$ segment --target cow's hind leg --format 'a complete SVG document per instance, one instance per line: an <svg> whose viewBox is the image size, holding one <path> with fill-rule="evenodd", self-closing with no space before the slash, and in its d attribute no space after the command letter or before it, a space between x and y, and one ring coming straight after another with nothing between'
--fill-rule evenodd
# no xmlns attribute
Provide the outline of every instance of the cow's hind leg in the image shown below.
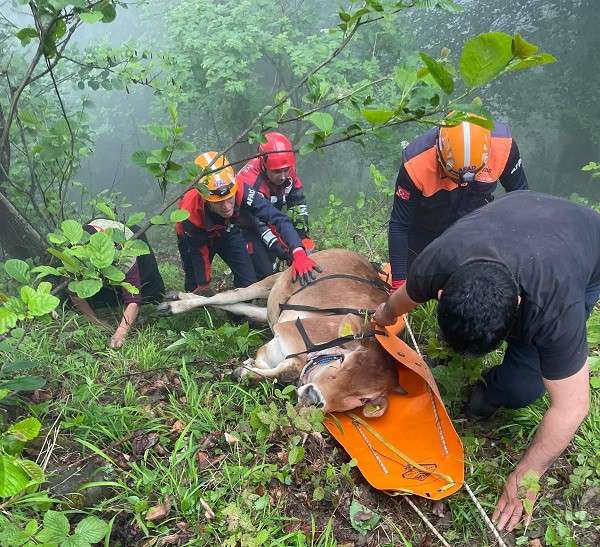
<svg viewBox="0 0 600 547"><path fill-rule="evenodd" d="M181 313L197 308L207 306L217 306L234 304L260 298L267 298L273 286L282 273L277 273L247 287L232 290L223 292L210 297L206 297L190 294L192 293L179 293L179 300L171 302L164 302L159 304L157 308L160 314L167 315Z"/></svg>

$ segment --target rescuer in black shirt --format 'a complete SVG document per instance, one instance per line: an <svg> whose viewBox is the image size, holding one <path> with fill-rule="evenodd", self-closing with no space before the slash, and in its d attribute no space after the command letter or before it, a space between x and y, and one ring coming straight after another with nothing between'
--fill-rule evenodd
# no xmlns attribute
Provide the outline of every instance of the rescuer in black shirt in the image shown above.
<svg viewBox="0 0 600 547"><path fill-rule="evenodd" d="M548 390L551 403L530 446L508 480L494 514L500 528L512 529L519 522L523 509L517 491L519 482L529 470L542 475L568 445L589 410L589 368L587 362L586 320L600 296L600 216L591 209L565 200L533 192L515 191L462 218L422 251L410 268L406 285L399 288L376 312L375 319L380 325L392 324L396 317L431 299L439 298L438 321L442 337L451 348L463 354L482 355L497 348L504 339L509 343L502 364L485 372L481 381L474 386L468 406L472 414L485 417L501 406L516 408L527 406Z"/></svg>

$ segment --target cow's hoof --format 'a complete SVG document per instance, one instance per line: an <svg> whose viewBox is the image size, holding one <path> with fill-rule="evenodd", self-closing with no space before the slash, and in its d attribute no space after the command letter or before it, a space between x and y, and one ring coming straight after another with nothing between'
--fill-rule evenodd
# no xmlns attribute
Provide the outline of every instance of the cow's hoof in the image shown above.
<svg viewBox="0 0 600 547"><path fill-rule="evenodd" d="M172 310L172 303L170 302L163 302L159 304L158 304L156 308L158 316L165 316L172 315L173 311Z"/></svg>
<svg viewBox="0 0 600 547"><path fill-rule="evenodd" d="M232 375L233 378L238 381L242 380L246 375L247 374L247 370L245 366L241 366L233 370Z"/></svg>
<svg viewBox="0 0 600 547"><path fill-rule="evenodd" d="M173 301L178 300L180 299L179 292L174 290L170 290L172 291L167 291L164 296L164 300L167 301Z"/></svg>

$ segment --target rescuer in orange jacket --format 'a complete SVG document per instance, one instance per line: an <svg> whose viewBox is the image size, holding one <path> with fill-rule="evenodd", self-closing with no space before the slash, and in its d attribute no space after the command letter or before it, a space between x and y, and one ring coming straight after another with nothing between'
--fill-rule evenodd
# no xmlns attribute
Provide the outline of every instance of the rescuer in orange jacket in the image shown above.
<svg viewBox="0 0 600 547"><path fill-rule="evenodd" d="M507 192L527 189L528 185L519 151L508 126L497 122L493 131L468 122L463 122L455 126L432 129L409 144L403 152L403 162L397 178L394 201L389 226L389 256L391 265L393 290L404 284L410 264L422 250L458 219L492 201L498 181Z"/></svg>
<svg viewBox="0 0 600 547"><path fill-rule="evenodd" d="M314 243L308 236L308 210L302 184L296 170L296 160L291 142L282 133L270 132L265 135L266 142L258 146L258 153L263 155L249 161L238 173L236 180L258 192L276 208L281 211L285 205L292 218L292 222L306 250L310 251L314 249ZM274 273L276 258L289 262L291 258L289 249L278 233L275 225L262 223L257 216L242 211L240 226L256 272L259 280Z"/></svg>
<svg viewBox="0 0 600 547"><path fill-rule="evenodd" d="M188 219L176 224L179 250L185 274L185 290L201 293L209 288L212 273L211 266L215 253L219 255L233 271L235 287L244 287L258 280L237 223L242 210L264 222L275 226L286 244L292 251L292 267L294 280L299 279L302 284L309 283L314 277L319 268L307 255L297 234L287 216L276 209L257 192L242 184L236 183L234 170L222 156L214 164L214 168L223 167L220 171L210 174L207 178L208 195L204 196L196 189L189 190L180 201L179 208L186 210L191 214ZM207 152L197 157L195 163L205 168L217 157L217 152Z"/></svg>

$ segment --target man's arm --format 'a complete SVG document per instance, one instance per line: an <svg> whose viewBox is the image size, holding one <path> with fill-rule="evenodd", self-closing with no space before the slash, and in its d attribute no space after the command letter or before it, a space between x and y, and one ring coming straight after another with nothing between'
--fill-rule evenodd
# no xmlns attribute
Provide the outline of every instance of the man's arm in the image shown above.
<svg viewBox="0 0 600 547"><path fill-rule="evenodd" d="M139 313L139 304L135 302L128 303L124 310L123 317L119 325L111 338L110 345L114 349L120 348L123 344L130 328L133 325L137 318Z"/></svg>
<svg viewBox="0 0 600 547"><path fill-rule="evenodd" d="M402 284L387 300L387 301L379 305L374 315L374 318L377 323L381 325L391 325L395 323L398 317L410 312L419 304L411 299L408 295L406 289L406 284Z"/></svg>
<svg viewBox="0 0 600 547"><path fill-rule="evenodd" d="M287 198L287 208L291 215L294 226L302 240L308 238L309 229L308 208L301 181L294 168L290 173L290 177L292 180L292 188Z"/></svg>
<svg viewBox="0 0 600 547"><path fill-rule="evenodd" d="M534 439L521 460L507 479L504 491L498 503L492 518L497 523L500 530L506 528L509 532L516 526L523 514L523 506L518 491L519 485L526 473L531 470L540 477L568 446L580 425L589 412L589 367L587 361L578 372L567 378L559 380L543 380L550 397L550 405L543 418ZM535 495L530 493L526 496L533 502Z"/></svg>
<svg viewBox="0 0 600 547"><path fill-rule="evenodd" d="M401 165L396 182L394 201L389 223L388 236L388 244L389 258L392 274L392 285L394 290L405 281L407 276L408 252L408 233L414 218L420 194L410 178L405 168Z"/></svg>
<svg viewBox="0 0 600 547"><path fill-rule="evenodd" d="M528 190L528 182L523 168L522 159L516 142L513 140L507 163L499 179L501 184L507 192L518 190Z"/></svg>
<svg viewBox="0 0 600 547"><path fill-rule="evenodd" d="M91 323L101 327L107 327L108 325L99 319L95 313L93 309L85 299L80 298L74 294L68 294L71 300L80 313L81 313L89 319Z"/></svg>

